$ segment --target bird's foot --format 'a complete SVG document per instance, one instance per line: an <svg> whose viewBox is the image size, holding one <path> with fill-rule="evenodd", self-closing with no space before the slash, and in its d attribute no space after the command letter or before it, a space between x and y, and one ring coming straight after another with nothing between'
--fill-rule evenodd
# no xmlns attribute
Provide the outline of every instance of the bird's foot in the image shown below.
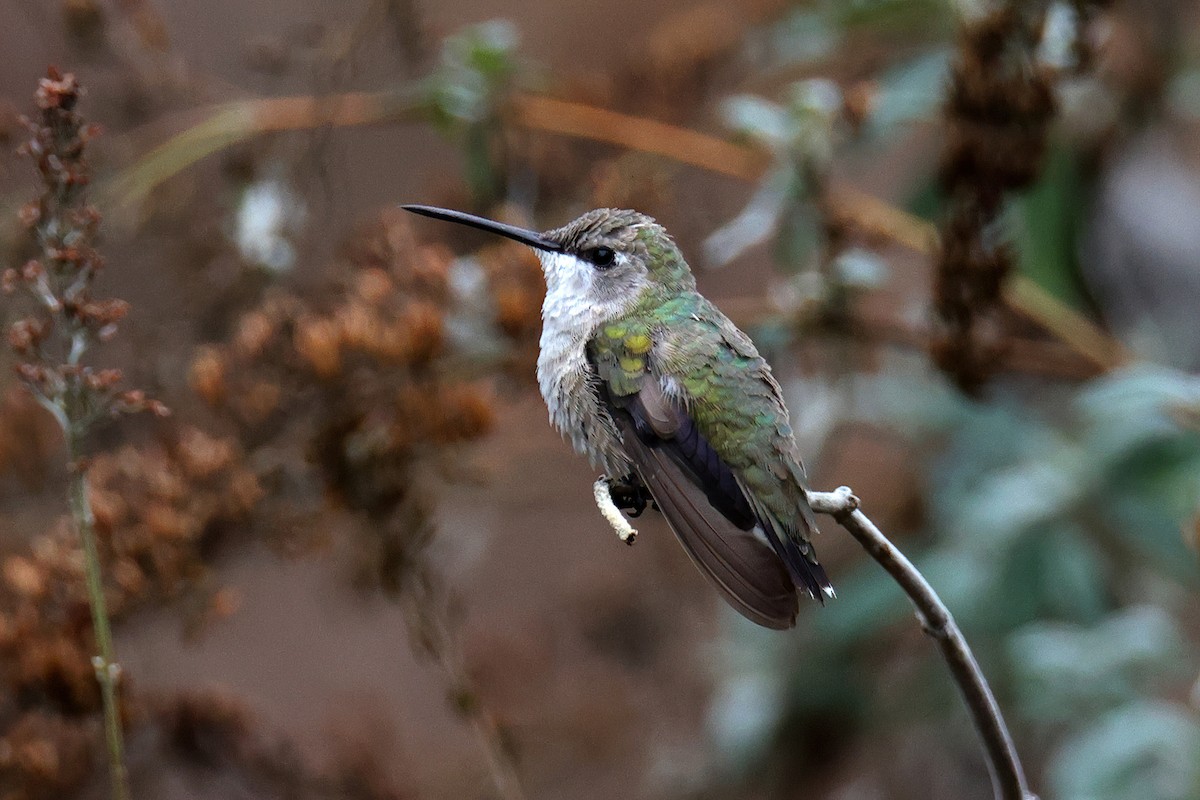
<svg viewBox="0 0 1200 800"><path fill-rule="evenodd" d="M631 518L638 518L649 505L657 509L653 496L636 475L632 473L614 481L610 480L608 484L610 496L614 504Z"/></svg>

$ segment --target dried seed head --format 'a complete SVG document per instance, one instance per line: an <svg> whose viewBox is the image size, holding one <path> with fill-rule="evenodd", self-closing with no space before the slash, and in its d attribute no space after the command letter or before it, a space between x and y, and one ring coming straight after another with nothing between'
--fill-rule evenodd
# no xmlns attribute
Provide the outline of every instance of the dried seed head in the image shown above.
<svg viewBox="0 0 1200 800"><path fill-rule="evenodd" d="M327 379L332 377L339 371L341 364L341 355L339 339L339 326L331 320L317 317L304 317L297 321L294 337L294 346L297 352L319 377Z"/></svg>
<svg viewBox="0 0 1200 800"><path fill-rule="evenodd" d="M257 356L264 350L275 331L275 326L269 315L259 310L245 314L240 320L234 337L233 346L238 355L244 358L252 358Z"/></svg>
<svg viewBox="0 0 1200 800"><path fill-rule="evenodd" d="M355 293L367 303L373 305L380 305L395 292L395 287L390 277L386 271L380 268L367 268L357 274L355 284Z"/></svg>
<svg viewBox="0 0 1200 800"><path fill-rule="evenodd" d="M280 387L275 383L263 379L255 382L245 391L240 399L240 408L248 420L255 422L261 421L279 408L282 392Z"/></svg>
<svg viewBox="0 0 1200 800"><path fill-rule="evenodd" d="M376 310L362 304L353 302L337 309L334 314L333 325L340 343L345 347L365 351L376 349L385 335L383 324Z"/></svg>
<svg viewBox="0 0 1200 800"><path fill-rule="evenodd" d="M941 225L941 246L935 266L934 308L938 318L930 351L936 363L968 393L977 393L997 366L1004 349L1008 321L1002 300L1002 285L1015 264L1015 256L998 234L1007 194L1032 185L1040 171L1055 103L1051 73L1035 64L1034 46L1017 12L1004 5L963 28L944 107L947 131L939 168L939 181L951 207Z"/></svg>
<svg viewBox="0 0 1200 800"><path fill-rule="evenodd" d="M129 305L126 301L117 299L109 299L107 300L87 302L77 308L77 313L81 320L95 328L105 327L114 325L125 317L129 310Z"/></svg>
<svg viewBox="0 0 1200 800"><path fill-rule="evenodd" d="M401 329L401 335L404 345L406 360L414 364L424 364L430 362L441 350L444 339L444 325L442 310L429 302L417 302L412 305L398 323Z"/></svg>
<svg viewBox="0 0 1200 800"><path fill-rule="evenodd" d="M45 270L41 262L35 259L31 259L22 266L21 273L21 278L27 282L32 283L36 282L44 276Z"/></svg>
<svg viewBox="0 0 1200 800"><path fill-rule="evenodd" d="M181 435L178 446L178 452L183 469L191 479L201 479L210 477L230 467L237 456L237 450L232 440L215 438L195 428L190 428Z"/></svg>
<svg viewBox="0 0 1200 800"><path fill-rule="evenodd" d="M52 66L48 70L48 77L41 79L35 97L38 107L46 111L61 111L68 112L72 111L82 93L81 89L74 75L69 73L63 76L56 67Z"/></svg>
<svg viewBox="0 0 1200 800"><path fill-rule="evenodd" d="M147 412L159 417L165 417L171 415L168 407L159 401L147 398L144 392L140 390L129 390L120 393L115 396L109 406L109 410L112 416L123 414L131 414Z"/></svg>
<svg viewBox="0 0 1200 800"><path fill-rule="evenodd" d="M37 349L50 331L50 321L27 318L18 321L10 327L8 338L10 347L19 355L27 356Z"/></svg>
<svg viewBox="0 0 1200 800"><path fill-rule="evenodd" d="M123 375L121 371L117 369L106 369L98 371L93 371L89 369L84 371L83 378L84 384L88 389L98 392L105 392L114 388L123 379Z"/></svg>
<svg viewBox="0 0 1200 800"><path fill-rule="evenodd" d="M226 396L227 386L226 374L227 365L219 350L214 347L206 346L198 349L189 370L189 385L207 404L215 406L223 402Z"/></svg>
<svg viewBox="0 0 1200 800"><path fill-rule="evenodd" d="M39 201L30 201L22 206L18 213L18 217L21 224L27 228L31 228L41 220L41 209Z"/></svg>
<svg viewBox="0 0 1200 800"><path fill-rule="evenodd" d="M42 387L48 382L49 374L46 368L39 365L27 363L21 363L14 367L15 372L22 380L36 387Z"/></svg>
<svg viewBox="0 0 1200 800"><path fill-rule="evenodd" d="M36 598L44 594L47 588L48 576L29 559L19 556L12 556L5 560L3 567L3 576L7 586L19 595L28 598Z"/></svg>
<svg viewBox="0 0 1200 800"><path fill-rule="evenodd" d="M495 421L494 400L483 387L472 385L450 386L440 393L432 431L434 441L447 444L477 439L491 429Z"/></svg>

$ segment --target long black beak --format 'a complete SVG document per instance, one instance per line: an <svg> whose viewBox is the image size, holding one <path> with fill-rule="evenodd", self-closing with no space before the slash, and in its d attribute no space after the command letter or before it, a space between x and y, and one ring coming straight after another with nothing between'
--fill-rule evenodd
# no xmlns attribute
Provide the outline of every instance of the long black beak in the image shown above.
<svg viewBox="0 0 1200 800"><path fill-rule="evenodd" d="M561 252L562 248L560 244L544 238L540 233L498 222L463 212L422 205L401 205L402 209L421 215L453 222L465 225L500 235L517 241L537 249L550 252Z"/></svg>

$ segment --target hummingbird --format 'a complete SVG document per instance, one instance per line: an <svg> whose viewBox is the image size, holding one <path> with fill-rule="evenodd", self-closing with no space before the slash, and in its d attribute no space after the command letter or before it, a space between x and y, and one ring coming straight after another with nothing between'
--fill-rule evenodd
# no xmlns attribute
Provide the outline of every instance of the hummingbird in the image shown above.
<svg viewBox="0 0 1200 800"><path fill-rule="evenodd" d="M607 478L614 503L635 517L651 502L661 513L691 559L735 610L759 625L778 630L794 626L801 592L821 601L835 596L832 584L816 559L811 540L817 529L807 497L806 478L778 381L750 338L698 291L691 269L672 237L652 218L636 211L607 208L592 210L560 228L537 232L450 209L404 204L409 212L478 228L523 243L537 253L547 283L536 375L553 426Z"/></svg>

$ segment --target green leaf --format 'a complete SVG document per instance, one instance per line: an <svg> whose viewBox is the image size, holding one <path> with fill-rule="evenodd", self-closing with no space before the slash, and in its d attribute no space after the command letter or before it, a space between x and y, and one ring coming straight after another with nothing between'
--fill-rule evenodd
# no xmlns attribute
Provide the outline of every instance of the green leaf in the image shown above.
<svg viewBox="0 0 1200 800"><path fill-rule="evenodd" d="M790 139L790 121L784 108L778 104L756 95L742 94L730 97L723 101L720 108L720 113L724 122L735 134L749 139L771 149L783 148Z"/></svg>
<svg viewBox="0 0 1200 800"><path fill-rule="evenodd" d="M879 82L879 90L871 113L867 121L866 132L872 137L881 138L895 134L895 129L905 124L930 119L939 112L946 86L950 55L949 48L937 48L921 54L884 73Z"/></svg>
<svg viewBox="0 0 1200 800"><path fill-rule="evenodd" d="M833 648L846 646L873 637L911 614L911 608L904 594L874 561L865 561L846 574L839 576L837 583L838 599L826 605L816 617L815 624L818 639L825 645Z"/></svg>
<svg viewBox="0 0 1200 800"><path fill-rule="evenodd" d="M822 12L803 8L793 10L771 28L766 41L767 51L764 55L770 63L782 66L805 64L823 59L832 54L841 43L843 37L841 31L831 23L830 16Z"/></svg>
<svg viewBox="0 0 1200 800"><path fill-rule="evenodd" d="M1092 627L1061 623L1038 622L1026 626L1008 639L1009 655L1023 707L1030 716L1045 721L1068 721L1101 712L1127 701L1139 691L1140 684L1153 677L1174 675L1185 661L1185 647L1175 622L1163 609L1156 606L1142 605L1127 608Z"/></svg>
<svg viewBox="0 0 1200 800"><path fill-rule="evenodd" d="M451 133L455 125L480 123L492 116L499 101L497 96L506 89L518 70L517 51L519 37L516 28L506 20L494 20L469 27L445 40L439 66L426 82L426 96L435 122Z"/></svg>
<svg viewBox="0 0 1200 800"><path fill-rule="evenodd" d="M1076 257L1076 244L1081 222L1081 215L1087 204L1082 172L1074 152L1063 146L1051 148L1039 179L1033 188L1015 200L1014 205L1019 223L1016 227L1020 271L1058 298L1077 307L1085 306L1086 291L1080 278Z"/></svg>
<svg viewBox="0 0 1200 800"><path fill-rule="evenodd" d="M794 171L787 165L778 165L765 175L751 199L737 216L709 235L704 244L704 250L708 265L723 266L753 247L765 241L776 231L791 193L791 187L796 178Z"/></svg>
<svg viewBox="0 0 1200 800"><path fill-rule="evenodd" d="M1192 589L1200 588L1200 568L1195 553L1185 545L1182 533L1182 520L1176 515L1168 512L1161 504L1143 497L1118 495L1112 498L1108 522L1111 530L1136 553L1159 572Z"/></svg>
<svg viewBox="0 0 1200 800"><path fill-rule="evenodd" d="M1102 554L1084 530L1076 524L1068 523L1043 535L1038 542L1041 562L1039 592L1045 600L1046 610L1059 617L1081 621L1086 624L1094 624L1102 618L1109 606L1107 584L1110 574Z"/></svg>
<svg viewBox="0 0 1200 800"><path fill-rule="evenodd" d="M1007 469L997 470L979 482L968 500L946 526L972 545L997 550L1010 546L1014 540L1034 527L1047 525L1078 505L1089 488L1090 464L1083 453L1074 448L1065 446L1042 457L1029 456L1023 463Z"/></svg>
<svg viewBox="0 0 1200 800"><path fill-rule="evenodd" d="M928 35L943 36L952 32L956 17L954 4L945 0L853 0L827 0L825 7L832 18L843 28L868 27L894 34L918 32Z"/></svg>
<svg viewBox="0 0 1200 800"><path fill-rule="evenodd" d="M1088 425L1087 438L1089 449L1110 463L1135 456L1137 451L1159 443L1177 442L1200 452L1200 431L1182 428L1179 421L1181 416L1200 416L1200 378L1157 365L1139 364L1091 382L1080 395L1077 404Z"/></svg>

